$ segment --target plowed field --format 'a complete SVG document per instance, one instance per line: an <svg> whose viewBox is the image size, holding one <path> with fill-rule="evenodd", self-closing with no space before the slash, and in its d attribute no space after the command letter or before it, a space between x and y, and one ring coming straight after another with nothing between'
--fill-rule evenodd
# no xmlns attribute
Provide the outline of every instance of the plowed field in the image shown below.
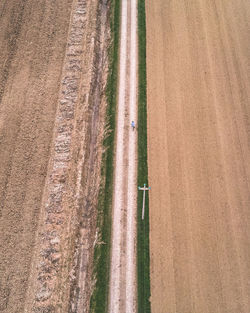
<svg viewBox="0 0 250 313"><path fill-rule="evenodd" d="M152 313L250 313L250 157L250 66L250 21L250 2L245 0L217 0L181 1L147 0L147 56L149 165L150 205L151 290Z"/></svg>
<svg viewBox="0 0 250 313"><path fill-rule="evenodd" d="M27 286L34 243L34 237L37 226L49 155L60 83L62 65L65 53L65 48L72 0L61 1L5 0L0 2L0 312L23 312L24 300Z"/></svg>
<svg viewBox="0 0 250 313"><path fill-rule="evenodd" d="M110 43L109 20L110 3L104 0L68 0L64 1L30 0L10 0L0 2L0 312L8 313L69 312L88 312L90 298L93 287L92 274L94 246L96 242L96 226L97 204L101 175L102 144L105 132L105 119L106 109L105 90L108 67L107 51Z"/></svg>

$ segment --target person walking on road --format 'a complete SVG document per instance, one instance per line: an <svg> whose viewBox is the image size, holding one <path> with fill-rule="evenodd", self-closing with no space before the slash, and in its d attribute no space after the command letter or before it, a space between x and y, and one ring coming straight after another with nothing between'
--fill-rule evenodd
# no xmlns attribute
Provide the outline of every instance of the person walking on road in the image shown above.
<svg viewBox="0 0 250 313"><path fill-rule="evenodd" d="M133 120L131 123L132 130L134 131L135 127L135 122Z"/></svg>

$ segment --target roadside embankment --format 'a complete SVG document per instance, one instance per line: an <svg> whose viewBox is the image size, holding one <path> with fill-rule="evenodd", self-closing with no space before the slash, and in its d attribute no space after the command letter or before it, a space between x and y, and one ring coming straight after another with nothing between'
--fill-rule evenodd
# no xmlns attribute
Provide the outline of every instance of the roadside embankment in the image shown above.
<svg viewBox="0 0 250 313"><path fill-rule="evenodd" d="M145 0L138 0L138 175L138 186L143 186L144 182L148 187L148 160L147 127L147 83L146 74L147 76L146 67L146 23ZM138 291L138 313L147 313L151 312L150 297L150 264L149 241L149 195L146 191L145 206L145 215L144 220L141 219L142 199L142 191L138 191L137 203L138 207L137 220L137 269Z"/></svg>
<svg viewBox="0 0 250 313"><path fill-rule="evenodd" d="M113 184L113 163L115 132L116 111L117 91L118 69L119 34L120 28L120 0L111 0L110 5L109 18L110 22L111 38L109 49L109 72L106 89L107 108L106 111L106 126L105 137L103 143L102 169L101 172L101 185L98 197L97 235L95 243L94 265L93 278L94 284L90 307L90 311L94 313L99 313L108 312L109 271L110 266L111 230L111 224Z"/></svg>

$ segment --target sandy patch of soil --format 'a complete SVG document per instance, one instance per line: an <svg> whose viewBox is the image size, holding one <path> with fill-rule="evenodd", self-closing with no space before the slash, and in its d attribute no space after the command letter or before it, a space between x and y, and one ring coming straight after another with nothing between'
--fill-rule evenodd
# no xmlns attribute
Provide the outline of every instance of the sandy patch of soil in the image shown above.
<svg viewBox="0 0 250 313"><path fill-rule="evenodd" d="M249 208L250 156L249 62L250 58L249 35L250 6L248 1L184 1L172 1L156 0L147 2L147 59L148 93L149 183L152 188L150 192L150 229L152 312L159 313L194 313L230 313L250 311L250 230L250 212Z"/></svg>

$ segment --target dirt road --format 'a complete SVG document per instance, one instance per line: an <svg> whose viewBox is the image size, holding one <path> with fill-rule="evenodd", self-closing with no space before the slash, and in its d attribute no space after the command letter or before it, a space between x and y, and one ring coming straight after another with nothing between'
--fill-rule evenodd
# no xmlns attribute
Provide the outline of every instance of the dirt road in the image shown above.
<svg viewBox="0 0 250 313"><path fill-rule="evenodd" d="M151 299L153 313L246 313L250 312L250 190L250 89L249 85L250 73L250 49L249 40L250 2L245 0L233 1L219 0L179 1L147 0L147 46L149 169L150 199Z"/></svg>
<svg viewBox="0 0 250 313"><path fill-rule="evenodd" d="M113 313L120 312L124 312L131 313L136 312L136 206L136 158L137 136L136 130L132 130L130 125L133 120L136 125L137 113L136 95L137 85L137 72L136 68L137 64L137 4L136 0L127 1L123 0L122 5L120 56L118 113L117 120L116 150L115 163L114 195L113 206L112 245L110 277L110 289L109 312Z"/></svg>

